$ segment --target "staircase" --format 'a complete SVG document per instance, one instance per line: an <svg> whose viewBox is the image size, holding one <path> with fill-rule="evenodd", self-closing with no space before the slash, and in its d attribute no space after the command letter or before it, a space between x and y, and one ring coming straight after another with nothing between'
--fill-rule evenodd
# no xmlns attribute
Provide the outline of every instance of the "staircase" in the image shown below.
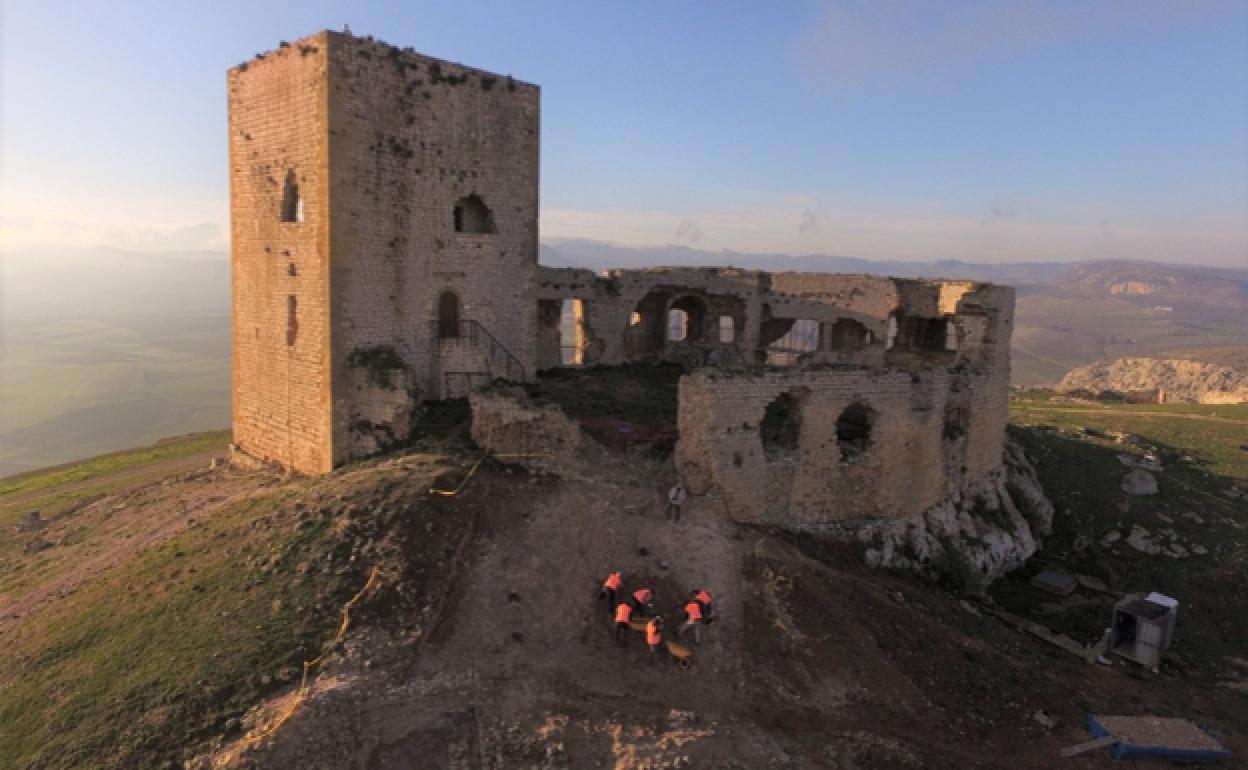
<svg viewBox="0 0 1248 770"><path fill-rule="evenodd" d="M434 320L430 328L438 351L441 376L442 399L465 397L473 390L497 379L512 381L525 381L525 368L522 362L484 326L475 320L466 320L450 323Z"/></svg>

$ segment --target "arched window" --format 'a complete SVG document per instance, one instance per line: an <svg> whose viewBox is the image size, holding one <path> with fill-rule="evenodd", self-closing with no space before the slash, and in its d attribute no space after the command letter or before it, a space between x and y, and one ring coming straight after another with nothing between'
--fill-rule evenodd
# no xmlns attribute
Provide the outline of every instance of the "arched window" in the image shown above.
<svg viewBox="0 0 1248 770"><path fill-rule="evenodd" d="M443 339L453 339L460 337L460 304L457 295L451 291L445 291L440 295L438 303L438 338Z"/></svg>
<svg viewBox="0 0 1248 770"><path fill-rule="evenodd" d="M281 206L281 222L303 222L303 208L296 176L293 169L288 171L284 182Z"/></svg>
<svg viewBox="0 0 1248 770"><path fill-rule="evenodd" d="M496 232L492 213L480 197L474 193L460 199L454 207L454 228L457 233L478 234L491 234Z"/></svg>
<svg viewBox="0 0 1248 770"><path fill-rule="evenodd" d="M780 395L765 407L763 419L759 426L765 458L771 460L795 454L799 450L802 424L802 409L809 392L802 387Z"/></svg>
<svg viewBox="0 0 1248 770"><path fill-rule="evenodd" d="M870 441L870 436L874 420L874 413L867 407L859 403L853 403L846 408L837 419L836 427L838 444L843 462L855 460L867 451Z"/></svg>

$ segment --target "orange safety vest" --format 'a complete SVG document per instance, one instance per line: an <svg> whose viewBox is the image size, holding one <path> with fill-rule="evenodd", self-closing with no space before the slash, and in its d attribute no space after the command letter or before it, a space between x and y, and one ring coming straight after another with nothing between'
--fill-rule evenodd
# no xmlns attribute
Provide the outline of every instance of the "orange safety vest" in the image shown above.
<svg viewBox="0 0 1248 770"><path fill-rule="evenodd" d="M689 622L700 622L702 618L701 606L695 601L690 601L684 608Z"/></svg>
<svg viewBox="0 0 1248 770"><path fill-rule="evenodd" d="M712 602L712 596L706 591L701 589L695 596L695 600L700 602L704 605L710 606Z"/></svg>
<svg viewBox="0 0 1248 770"><path fill-rule="evenodd" d="M631 618L632 608L628 603L622 602L617 606L615 619L617 624L628 624Z"/></svg>
<svg viewBox="0 0 1248 770"><path fill-rule="evenodd" d="M604 582L604 587L613 590L619 590L622 584L621 572L610 573L608 578Z"/></svg>
<svg viewBox="0 0 1248 770"><path fill-rule="evenodd" d="M642 604L646 604L650 602L653 596L653 592L647 588L642 588L635 591L633 595L637 602Z"/></svg>
<svg viewBox="0 0 1248 770"><path fill-rule="evenodd" d="M658 624L656 620L651 620L646 627L646 637L647 643L651 646L657 646L661 641L661 633Z"/></svg>

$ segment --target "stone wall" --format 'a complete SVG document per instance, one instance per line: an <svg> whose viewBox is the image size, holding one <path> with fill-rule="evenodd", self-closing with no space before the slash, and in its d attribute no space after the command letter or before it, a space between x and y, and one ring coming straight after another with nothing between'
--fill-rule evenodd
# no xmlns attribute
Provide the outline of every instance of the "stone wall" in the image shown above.
<svg viewBox="0 0 1248 770"><path fill-rule="evenodd" d="M331 447L329 353L329 197L326 69L328 36L322 33L229 70L228 81L233 313L233 428L235 445L254 456L311 474L329 471L335 459ZM289 181L298 188L296 205L284 213L283 204L289 202ZM295 221L282 221L288 212Z"/></svg>
<svg viewBox="0 0 1248 770"><path fill-rule="evenodd" d="M391 349L406 372L404 390L412 401L444 397L446 371L470 370L482 381L498 376L531 377L536 368L536 282L539 151L539 92L537 86L402 50L368 38L323 32L259 56L229 71L231 189L234 299L234 430L240 450L303 472L320 473L374 450L375 437L362 437L358 427L380 413L397 442L406 437L394 395L365 388L349 361L377 347ZM445 293L453 293L456 310L449 335L464 344L441 343L436 325Z"/></svg>
<svg viewBox="0 0 1248 770"><path fill-rule="evenodd" d="M331 33L329 51L333 281L334 383L343 382L343 365L353 350L381 344L392 346L411 370L414 399L443 397L446 371L471 371L494 376L480 337L457 344L440 343L434 326L443 292L453 292L459 304L459 319L480 322L532 375L536 361L536 284L539 141L539 89L531 84L401 50L376 41ZM456 205L474 196L487 207L493 232L470 232L465 221L457 232ZM352 410L351 393L335 387L335 436L342 436ZM353 453L339 441L334 456L341 462ZM443 362L443 351L454 358Z"/></svg>
<svg viewBox="0 0 1248 770"><path fill-rule="evenodd" d="M857 294L838 277L785 275L806 293L793 302L848 301L861 310L897 318L945 319L952 326L939 328L940 350L913 349L899 343L887 349L880 364L808 363L786 368L734 372L703 369L681 379L677 465L693 492L718 494L734 518L814 532L835 530L848 520L911 517L960 494L1002 468L1008 401L1009 364L1008 353L1014 294L1007 288L954 282L873 281L877 289L890 282L898 294L888 298L886 290ZM945 337L957 339L954 349L944 349Z"/></svg>

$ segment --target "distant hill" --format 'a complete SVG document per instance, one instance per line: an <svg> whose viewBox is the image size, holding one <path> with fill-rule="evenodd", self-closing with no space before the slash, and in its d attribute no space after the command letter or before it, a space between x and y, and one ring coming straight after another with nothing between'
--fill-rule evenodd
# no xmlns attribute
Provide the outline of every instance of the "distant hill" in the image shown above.
<svg viewBox="0 0 1248 770"><path fill-rule="evenodd" d="M0 268L0 476L152 441L163 436L228 426L230 411L230 282L228 254L212 252L142 253L112 249L4 253ZM540 245L542 264L602 269L654 265L735 265L754 269L870 273L910 277L964 278L1008 284L1018 287L1012 378L1017 384L1054 385L1072 368L1105 359L1161 355L1178 349L1191 359L1204 349L1243 350L1248 339L1248 271L1132 262L982 264L950 260L932 262L872 261L844 256L708 252L680 246L633 248L587 240L552 239Z"/></svg>
<svg viewBox="0 0 1248 770"><path fill-rule="evenodd" d="M1248 370L1182 359L1142 358L1125 357L1105 362L1099 362L1074 369L1066 374L1058 386L1060 390L1080 390L1126 394L1157 390L1159 401L1201 404L1220 404L1248 402Z"/></svg>

